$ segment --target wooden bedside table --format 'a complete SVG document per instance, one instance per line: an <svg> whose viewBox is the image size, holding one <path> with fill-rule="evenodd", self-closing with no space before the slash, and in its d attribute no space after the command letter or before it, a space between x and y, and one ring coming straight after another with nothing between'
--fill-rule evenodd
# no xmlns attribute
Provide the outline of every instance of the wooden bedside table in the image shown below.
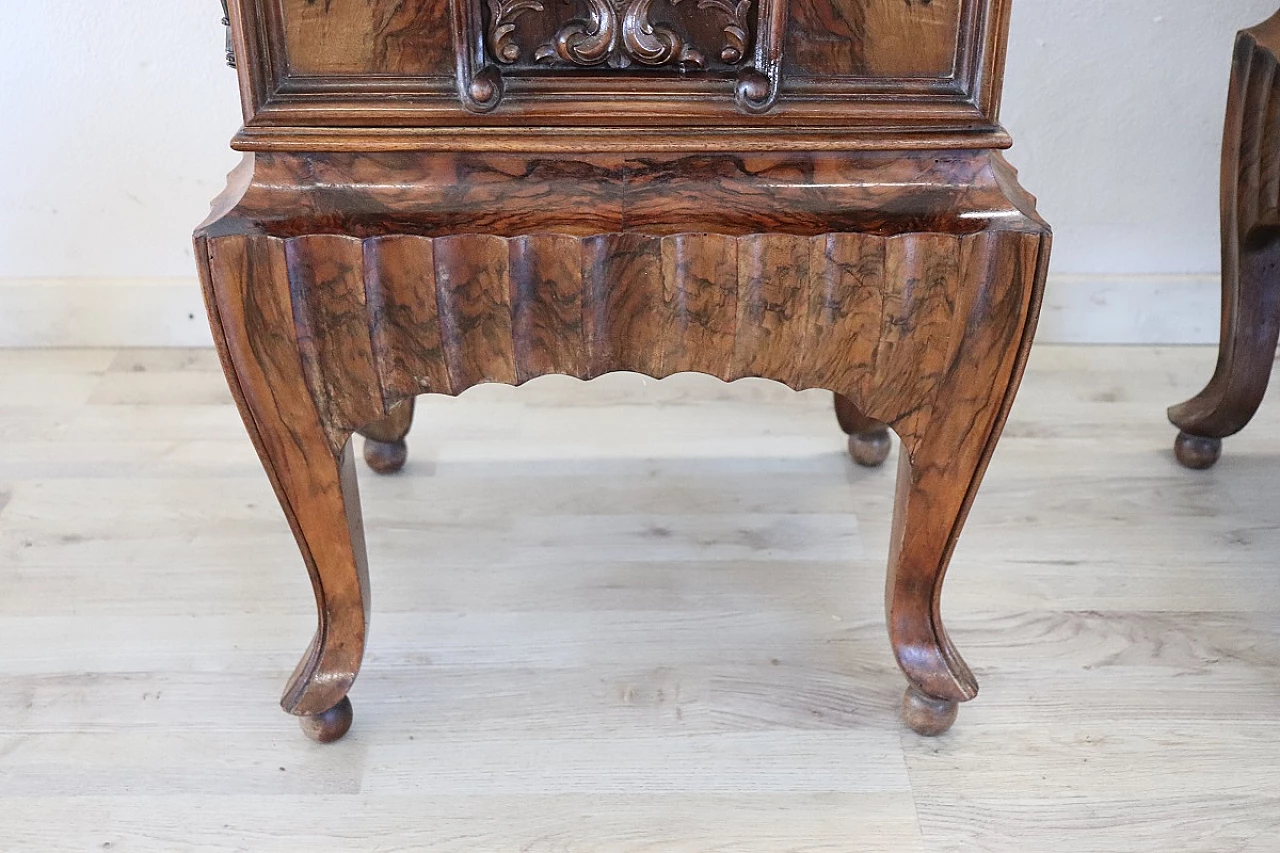
<svg viewBox="0 0 1280 853"><path fill-rule="evenodd" d="M366 455L379 471L402 465L413 397L425 393L457 394L482 381L518 384L549 372L589 378L620 369L661 376L694 370L729 380L747 375L836 392L840 421L860 462L883 462L889 424L903 441L886 596L890 639L907 681L905 720L923 735L944 732L978 686L944 631L938 604L947 563L1012 403L1032 339L1049 254L1050 232L998 150L1010 142L996 120L1010 0L419 0L231 0L228 12L246 116L234 147L249 153L195 239L211 322L228 380L311 573L319 610L319 630L285 691L283 706L319 741L341 738L352 721L349 690L360 668L370 607L351 438L359 430L371 438Z"/></svg>

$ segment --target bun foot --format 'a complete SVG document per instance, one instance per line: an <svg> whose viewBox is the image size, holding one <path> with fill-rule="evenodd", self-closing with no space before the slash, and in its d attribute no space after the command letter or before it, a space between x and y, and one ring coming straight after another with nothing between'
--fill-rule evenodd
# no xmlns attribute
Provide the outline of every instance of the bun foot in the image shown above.
<svg viewBox="0 0 1280 853"><path fill-rule="evenodd" d="M931 737L940 735L948 731L955 722L958 711L958 703L953 701L937 699L923 693L913 686L908 686L903 701L903 717L908 726L919 735Z"/></svg>
<svg viewBox="0 0 1280 853"><path fill-rule="evenodd" d="M366 438L364 446L364 458L371 469L380 474L392 474L401 470L407 462L407 445L405 441L385 442Z"/></svg>
<svg viewBox="0 0 1280 853"><path fill-rule="evenodd" d="M350 730L353 720L353 707L349 697L344 697L337 705L322 713L299 718L300 725L307 737L319 743L332 743L342 738Z"/></svg>
<svg viewBox="0 0 1280 853"><path fill-rule="evenodd" d="M886 460L889 454L891 446L891 440L887 427L870 432L856 433L850 435L848 441L848 447L850 455L857 464L864 467L873 468L881 466Z"/></svg>
<svg viewBox="0 0 1280 853"><path fill-rule="evenodd" d="M1196 436L1191 435L1185 432L1180 432L1176 439L1174 447L1175 455L1180 464L1189 469L1196 470L1203 470L1212 467L1220 458L1222 446L1221 439Z"/></svg>

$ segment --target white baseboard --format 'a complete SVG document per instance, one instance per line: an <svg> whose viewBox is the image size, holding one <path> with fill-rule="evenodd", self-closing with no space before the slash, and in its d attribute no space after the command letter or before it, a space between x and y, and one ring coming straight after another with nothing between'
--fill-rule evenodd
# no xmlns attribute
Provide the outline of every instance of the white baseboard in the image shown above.
<svg viewBox="0 0 1280 853"><path fill-rule="evenodd" d="M212 347L212 340L197 278L185 279L0 279L0 347Z"/></svg>
<svg viewBox="0 0 1280 853"><path fill-rule="evenodd" d="M140 280L98 279L0 279L0 347L206 347L212 345L198 283L193 278ZM1071 276L1051 276L1037 338L1046 343L1166 344L1208 344L1217 343L1220 306L1218 276Z"/></svg>
<svg viewBox="0 0 1280 853"><path fill-rule="evenodd" d="M1036 340L1048 343L1120 344L1216 344L1219 338L1221 307L1221 285L1219 275L1155 275L1133 276L1079 275L1050 276Z"/></svg>

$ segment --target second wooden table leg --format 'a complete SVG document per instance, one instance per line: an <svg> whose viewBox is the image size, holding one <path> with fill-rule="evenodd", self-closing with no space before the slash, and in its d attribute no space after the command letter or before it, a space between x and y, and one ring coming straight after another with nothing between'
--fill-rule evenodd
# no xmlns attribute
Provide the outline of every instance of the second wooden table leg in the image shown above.
<svg viewBox="0 0 1280 853"><path fill-rule="evenodd" d="M837 393L834 397L834 406L839 425L848 437L848 446L849 454L856 463L865 467L878 467L886 461L891 448L890 430L886 425L863 414L849 398Z"/></svg>
<svg viewBox="0 0 1280 853"><path fill-rule="evenodd" d="M392 408L385 419L360 429L360 433L365 437L364 458L369 467L380 474L389 474L401 471L407 460L407 448L406 437L412 426L416 403L411 399L401 402Z"/></svg>
<svg viewBox="0 0 1280 853"><path fill-rule="evenodd" d="M1255 414L1267 389L1280 333L1280 233L1275 185L1275 161L1280 152L1280 124L1273 107L1280 88L1276 78L1280 65L1280 12L1266 23L1239 34L1235 50L1222 153L1222 318L1219 357L1213 378L1199 395L1169 410L1170 421L1181 430L1175 442L1175 456L1185 468L1206 469L1218 462L1223 439L1242 430Z"/></svg>

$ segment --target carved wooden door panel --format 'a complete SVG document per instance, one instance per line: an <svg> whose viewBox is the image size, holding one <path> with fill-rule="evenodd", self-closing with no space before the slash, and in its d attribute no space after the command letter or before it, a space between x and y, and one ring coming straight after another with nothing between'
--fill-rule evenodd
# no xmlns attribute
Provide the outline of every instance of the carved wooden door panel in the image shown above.
<svg viewBox="0 0 1280 853"><path fill-rule="evenodd" d="M733 77L736 105L745 113L764 113L772 108L779 93L787 0L754 0L723 0L600 0L453 0L455 45L458 62L458 92L464 106L475 112L488 112L500 105L506 73L532 77L551 77L575 70L611 71L614 78L643 93L656 79L633 73L647 69L679 74L681 83Z"/></svg>

